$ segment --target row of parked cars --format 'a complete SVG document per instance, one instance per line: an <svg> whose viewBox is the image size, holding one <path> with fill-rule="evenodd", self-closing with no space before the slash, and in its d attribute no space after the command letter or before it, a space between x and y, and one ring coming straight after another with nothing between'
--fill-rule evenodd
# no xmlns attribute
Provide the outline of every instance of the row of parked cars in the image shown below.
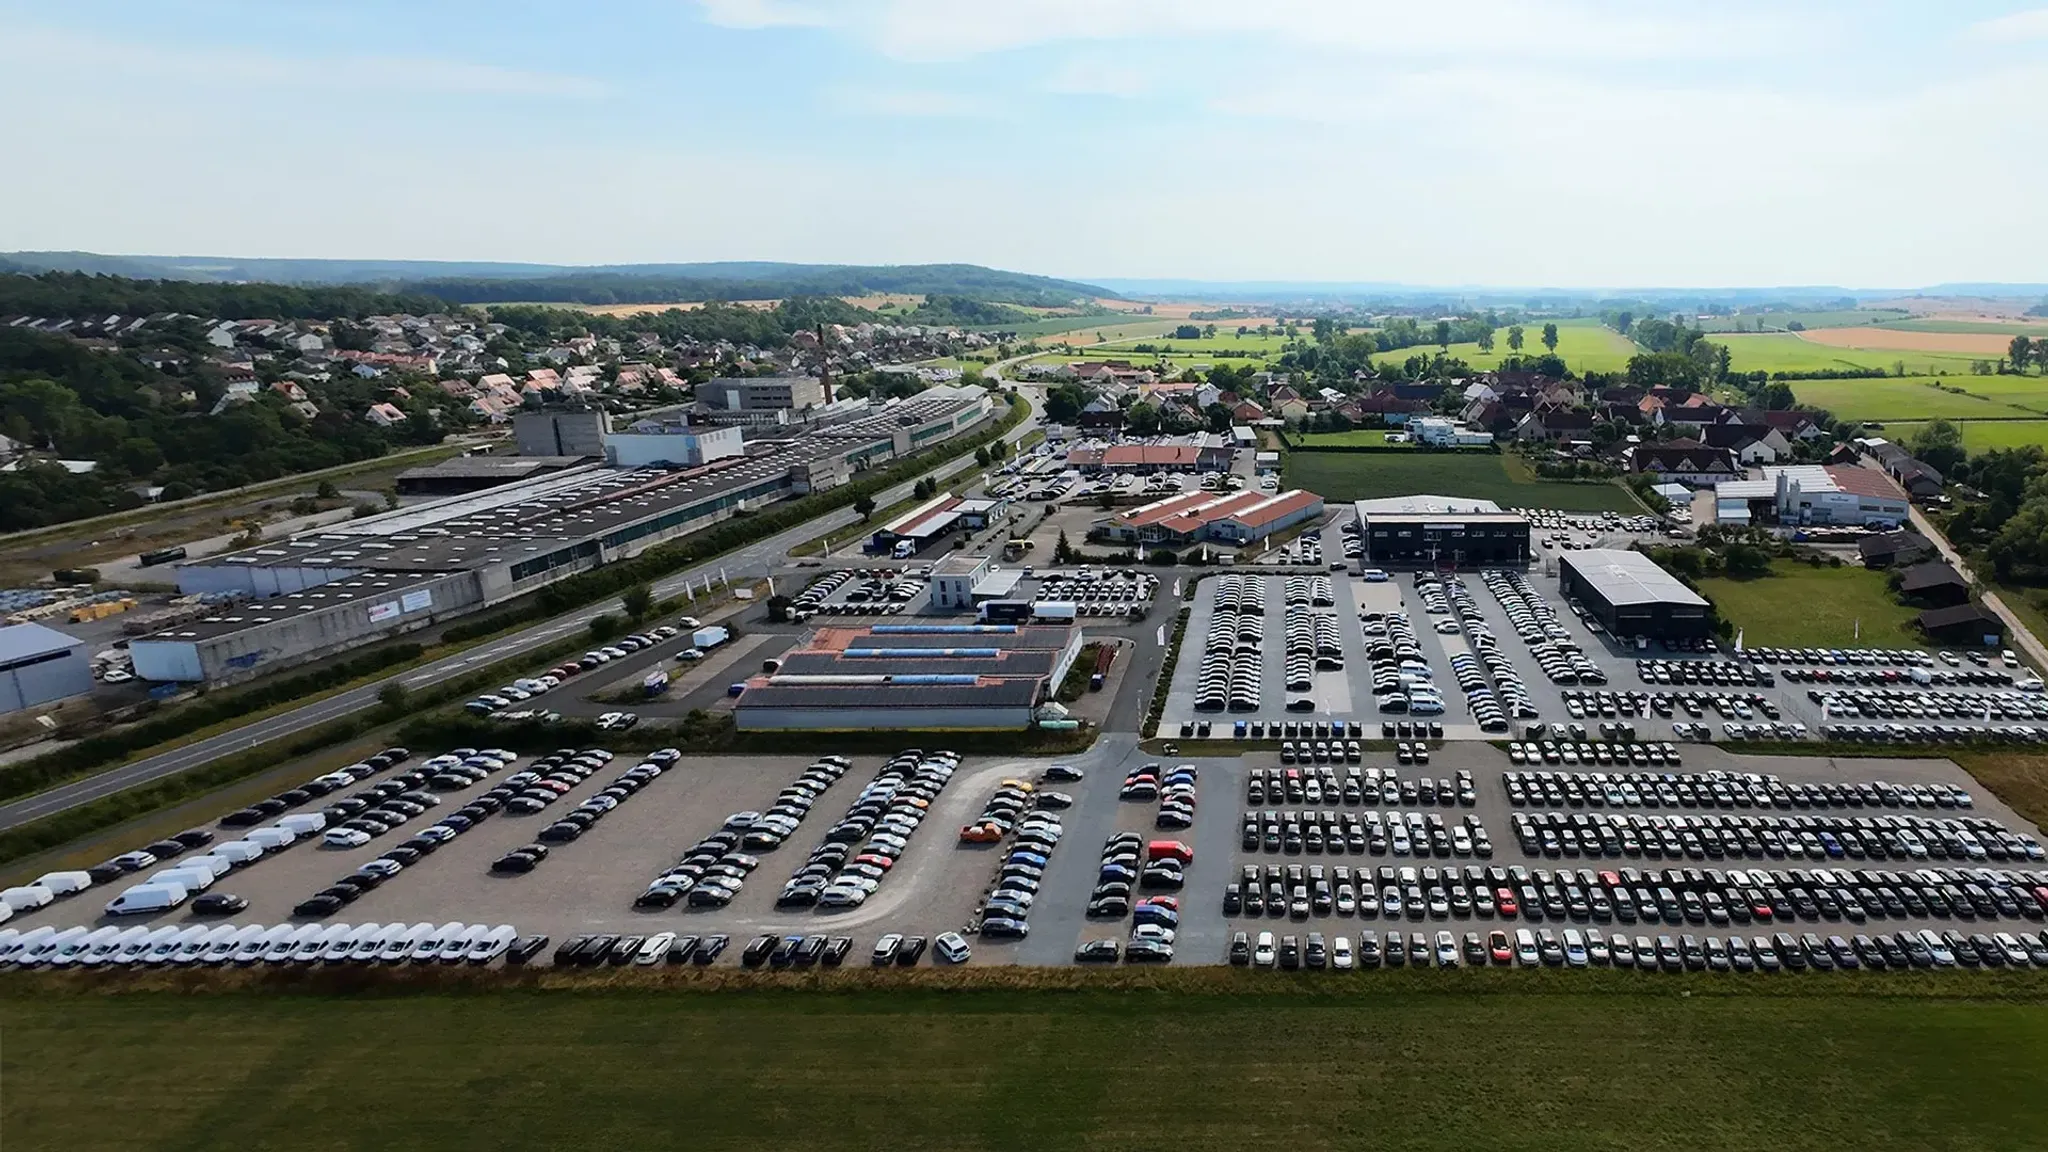
<svg viewBox="0 0 2048 1152"><path fill-rule="evenodd" d="M1568 628L1561 623L1554 608L1520 571L1488 569L1481 572L1481 580L1499 604L1547 678L1557 685L1604 684L1607 680L1604 671L1583 652Z"/></svg>
<svg viewBox="0 0 2048 1152"><path fill-rule="evenodd" d="M1439 716L1445 711L1440 693L1433 683L1433 673L1405 611L1361 610L1360 629L1367 654L1370 686L1377 710L1383 713Z"/></svg>
<svg viewBox="0 0 2048 1152"><path fill-rule="evenodd" d="M1011 834L1008 851L997 867L996 874L978 912L978 934L987 939L1021 939L1029 934L1028 914L1038 895L1045 871L1063 835L1063 824L1055 812L1039 810L1023 817Z"/></svg>
<svg viewBox="0 0 2048 1152"><path fill-rule="evenodd" d="M1247 804L1328 804L1402 806L1455 804L1468 807L1476 805L1478 791L1470 770L1458 770L1454 778L1406 777L1395 767L1365 767L1355 771L1319 764L1312 767L1253 767L1247 770L1246 799ZM1421 762L1427 764L1427 746L1418 744L1409 752L1412 760L1416 750L1422 751Z"/></svg>
<svg viewBox="0 0 2048 1152"><path fill-rule="evenodd" d="M1933 969L1938 968L2048 967L2048 932L1961 933L1926 930L1855 936L1779 933L1769 936L1636 935L1544 929L1463 933L1462 941L1449 930L1409 933L1389 932L1383 944L1376 931L1364 930L1356 947L1343 935L1326 942L1320 931L1305 936L1236 932L1226 952L1231 964L1266 969L1348 970L1383 967L1608 967L1667 972L1699 971L1742 972Z"/></svg>
<svg viewBox="0 0 2048 1152"><path fill-rule="evenodd" d="M1787 781L1773 773L1712 771L1702 772L1591 772L1510 770L1501 775L1511 803L1627 808L1686 807L1805 809L1835 808L1970 809L1975 804L1968 789L1943 781L1896 783L1880 779L1861 781Z"/></svg>
<svg viewBox="0 0 2048 1152"><path fill-rule="evenodd" d="M1679 765L1682 753L1671 742L1637 741L1611 743L1606 741L1574 742L1556 742L1546 739L1541 741L1509 742L1507 748L1510 762L1516 764L1546 764L1662 767Z"/></svg>
<svg viewBox="0 0 2048 1152"><path fill-rule="evenodd" d="M1663 815L1634 812L1516 812L1511 816L1515 833L1528 855L1713 859L1892 859L1986 861L2042 859L2042 848L2034 837L2011 831L1997 821L1978 817L1936 818L1898 814L1867 816L1793 816L1734 814Z"/></svg>
<svg viewBox="0 0 2048 1152"><path fill-rule="evenodd" d="M529 871L548 855L549 846L576 841L603 817L634 796L681 758L678 750L664 748L619 775L616 779L579 803L575 808L541 830L535 842L495 859L488 869L495 874L519 874ZM537 763L533 771L520 776L537 775L530 786L559 796L564 794L549 786L579 782L595 772L595 757L578 756L550 766L545 761Z"/></svg>
<svg viewBox="0 0 2048 1152"><path fill-rule="evenodd" d="M1450 577L1437 585L1423 584L1417 589L1427 595L1436 588L1448 607L1460 617L1471 651L1452 653L1449 658L1454 674L1467 695L1468 707L1479 726L1486 732L1508 731L1511 719L1533 719L1540 714L1528 689L1512 661L1506 656L1468 588L1461 579ZM1438 621L1438 632L1455 631L1458 626L1447 621Z"/></svg>
<svg viewBox="0 0 2048 1152"><path fill-rule="evenodd" d="M1354 854L1490 858L1495 850L1489 833L1477 816L1469 813L1453 826L1439 812L1340 812L1333 810L1245 810L1241 820L1241 849L1247 852L1328 855Z"/></svg>
<svg viewBox="0 0 2048 1152"><path fill-rule="evenodd" d="M1808 698L1821 708L1825 716L1855 719L1912 720L1932 721L1966 719L1993 721L2048 721L2048 698L2016 691L1996 692L1942 692L1895 689L1808 690Z"/></svg>
<svg viewBox="0 0 2048 1152"><path fill-rule="evenodd" d="M1212 616L1196 678L1194 708L1204 711L1250 711L1259 708L1262 694L1265 617L1228 609L1220 591L1216 609Z"/></svg>
<svg viewBox="0 0 2048 1152"><path fill-rule="evenodd" d="M2037 745L2048 743L2048 726L2037 725L1983 726L1892 722L1880 724L1860 723L1824 723L1820 729L1821 737L1826 740L1854 743L1891 744L1955 744L1988 743L2006 745Z"/></svg>
<svg viewBox="0 0 2048 1152"><path fill-rule="evenodd" d="M72 968L350 964L488 964L504 956L508 963L525 963L546 944L546 936L520 937L512 925L451 924L373 924L195 925L74 927L0 930L0 968Z"/></svg>

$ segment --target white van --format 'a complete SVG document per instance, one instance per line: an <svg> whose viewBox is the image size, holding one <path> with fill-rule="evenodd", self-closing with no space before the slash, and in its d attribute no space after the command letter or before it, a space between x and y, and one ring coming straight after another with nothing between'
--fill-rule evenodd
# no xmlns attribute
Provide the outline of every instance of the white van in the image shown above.
<svg viewBox="0 0 2048 1152"><path fill-rule="evenodd" d="M212 854L228 860L235 866L246 865L262 858L265 853L263 846L247 839L219 843L212 850Z"/></svg>
<svg viewBox="0 0 2048 1152"><path fill-rule="evenodd" d="M245 839L261 847L267 852L279 851L298 840L298 834L288 829L273 825L253 830L246 835Z"/></svg>
<svg viewBox="0 0 2048 1152"><path fill-rule="evenodd" d="M477 939L470 948L467 959L472 964L488 964L507 951L517 938L516 929L510 925L498 925Z"/></svg>
<svg viewBox="0 0 2048 1152"><path fill-rule="evenodd" d="M295 836L303 837L323 830L326 824L326 816L317 812L299 813L286 816L276 822L276 827L291 831Z"/></svg>
<svg viewBox="0 0 2048 1152"><path fill-rule="evenodd" d="M163 926L146 932L141 936L131 938L115 953L110 962L126 966L141 964L154 948L163 941L175 937L179 929L173 926Z"/></svg>
<svg viewBox="0 0 2048 1152"><path fill-rule="evenodd" d="M89 935L92 930L81 926L75 926L60 931L24 951L17 961L24 966L36 966L53 962L61 952L70 948Z"/></svg>
<svg viewBox="0 0 2048 1152"><path fill-rule="evenodd" d="M19 933L4 945L0 947L0 964L18 964L26 953L57 934L57 929L50 926L43 926Z"/></svg>
<svg viewBox="0 0 2048 1152"><path fill-rule="evenodd" d="M234 862L224 857L210 853L189 858L178 863L175 867L179 870L205 870L217 879L227 874L234 866Z"/></svg>
<svg viewBox="0 0 2048 1152"><path fill-rule="evenodd" d="M488 928L481 925L462 925L444 937L442 946L436 958L442 963L460 963L467 958L470 949L476 940L488 934Z"/></svg>
<svg viewBox="0 0 2048 1152"><path fill-rule="evenodd" d="M72 895L91 886L93 881L89 873L82 871L58 871L45 874L34 881L31 887L41 887L49 889L57 898Z"/></svg>
<svg viewBox="0 0 2048 1152"><path fill-rule="evenodd" d="M285 930L282 935L271 937L262 958L266 964L282 964L290 962L300 947L307 941L316 939L323 928L317 924L295 925L282 926Z"/></svg>
<svg viewBox="0 0 2048 1152"><path fill-rule="evenodd" d="M215 879L213 872L207 867L189 868L181 866L175 868L163 869L151 875L146 882L150 884L179 884L184 886L189 894L195 894L211 887Z"/></svg>
<svg viewBox="0 0 2048 1152"><path fill-rule="evenodd" d="M244 940L233 957L233 963L239 966L246 966L265 961L273 950L291 939L297 930L295 926L287 924L268 927L252 939Z"/></svg>
<svg viewBox="0 0 2048 1152"><path fill-rule="evenodd" d="M219 925L209 936L206 949L199 958L199 963L211 966L219 966L228 962L244 940L261 933L261 926L254 925L239 927L232 925Z"/></svg>
<svg viewBox="0 0 2048 1152"><path fill-rule="evenodd" d="M120 929L115 936L107 940L83 957L82 962L86 967L98 967L118 961L124 951L148 936L150 929L145 926L132 926L125 929Z"/></svg>
<svg viewBox="0 0 2048 1152"><path fill-rule="evenodd" d="M106 914L115 916L161 912L181 905L189 898L189 891L181 882L137 884L124 891L105 906Z"/></svg>
<svg viewBox="0 0 2048 1152"><path fill-rule="evenodd" d="M346 925L307 925L296 938L296 945L289 958L294 965L316 963L327 947L331 933L337 928L345 930Z"/></svg>
<svg viewBox="0 0 2048 1152"><path fill-rule="evenodd" d="M49 961L53 967L70 967L81 963L89 953L112 940L123 930L117 926L105 926L88 932L61 945Z"/></svg>
<svg viewBox="0 0 2048 1152"><path fill-rule="evenodd" d="M321 962L329 964L341 963L347 961L354 948L362 927L339 923L328 928L322 937L323 947L320 957Z"/></svg>
<svg viewBox="0 0 2048 1152"><path fill-rule="evenodd" d="M408 926L396 925L388 932L385 945L379 952L377 957L380 962L390 964L402 963L409 959L415 946L423 937L432 932L433 925L423 922Z"/></svg>
<svg viewBox="0 0 2048 1152"><path fill-rule="evenodd" d="M346 960L359 964L374 962L385 946L391 933L402 928L402 924L386 926L372 922L360 926L356 934L353 946Z"/></svg>
<svg viewBox="0 0 2048 1152"><path fill-rule="evenodd" d="M0 900L16 912L28 911L46 906L54 901L56 895L50 888L37 884L32 884L0 890Z"/></svg>
<svg viewBox="0 0 2048 1152"><path fill-rule="evenodd" d="M210 944L215 930L228 926L217 925L211 926L201 924L187 928L177 937L178 948L171 958L171 963L181 966L189 966L199 961Z"/></svg>

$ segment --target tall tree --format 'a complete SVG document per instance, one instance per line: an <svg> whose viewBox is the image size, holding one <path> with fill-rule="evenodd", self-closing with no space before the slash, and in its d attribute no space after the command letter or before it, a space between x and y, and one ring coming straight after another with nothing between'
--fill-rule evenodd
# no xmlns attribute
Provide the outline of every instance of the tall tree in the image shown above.
<svg viewBox="0 0 2048 1152"><path fill-rule="evenodd" d="M1509 327L1507 337L1508 346L1511 352L1519 354L1524 344L1525 334L1522 325L1514 325Z"/></svg>
<svg viewBox="0 0 2048 1152"><path fill-rule="evenodd" d="M2009 345L2009 357L2016 372L2024 372L2027 365L2034 355L2033 344L2027 336L2015 335Z"/></svg>
<svg viewBox="0 0 2048 1152"><path fill-rule="evenodd" d="M1495 341L1494 334L1491 329L1480 330L1477 336L1476 343L1479 351L1489 353L1493 352Z"/></svg>
<svg viewBox="0 0 2048 1152"><path fill-rule="evenodd" d="M1547 350L1554 353L1558 343L1558 331L1556 323L1546 323L1543 328L1541 338Z"/></svg>
<svg viewBox="0 0 2048 1152"><path fill-rule="evenodd" d="M1447 351L1451 338L1452 323L1447 320L1438 320L1435 324L1435 342L1442 350Z"/></svg>

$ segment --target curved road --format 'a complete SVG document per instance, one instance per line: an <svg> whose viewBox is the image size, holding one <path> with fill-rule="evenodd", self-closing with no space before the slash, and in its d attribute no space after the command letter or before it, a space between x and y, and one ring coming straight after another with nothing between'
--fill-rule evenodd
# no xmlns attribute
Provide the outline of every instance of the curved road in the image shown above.
<svg viewBox="0 0 2048 1152"><path fill-rule="evenodd" d="M153 757L137 761L0 806L0 829L10 828L306 730L374 704L383 687L396 681L413 690L429 686L585 629L594 616L622 609L616 599L588 606L429 665L412 669ZM654 583L657 598L678 594L686 584L699 584L723 570L736 574L765 571L785 557L789 549L829 531L854 523L860 518L847 507ZM1041 404L1031 392L1019 391L1033 406L1033 414L1003 437L1013 444L1037 427ZM976 465L968 453L925 474L943 480ZM877 494L875 500L881 507L910 498L915 479Z"/></svg>

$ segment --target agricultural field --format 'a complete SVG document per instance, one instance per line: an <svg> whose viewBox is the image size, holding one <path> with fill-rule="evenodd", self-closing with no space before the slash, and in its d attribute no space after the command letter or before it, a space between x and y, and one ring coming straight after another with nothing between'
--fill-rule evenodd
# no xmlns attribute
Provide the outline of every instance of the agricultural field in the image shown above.
<svg viewBox="0 0 2048 1152"><path fill-rule="evenodd" d="M1860 327L1813 329L1799 335L1810 343L1869 351L1903 351L1915 353L1952 353L1995 361L2005 356L2010 340L2008 335L1992 333L1957 332L1934 332L1868 326Z"/></svg>
<svg viewBox="0 0 2048 1152"><path fill-rule="evenodd" d="M1728 995L1726 979L1687 979L1620 973L1571 974L1604 992L1528 991L1554 973L1419 972L1279 975L1152 973L1152 990L823 990L702 993L672 989L326 995L287 993L10 995L0 1006L8 1043L7 1136L20 1148L105 1149L203 1149L299 1146L338 1149L668 1147L686 1130L691 1148L920 1149L1504 1148L1865 1150L2023 1148L2039 1144L2038 1072L2048 1061L2048 1007L2017 985L2011 999L1834 993ZM1847 990L1890 978L1844 974L1825 978Z"/></svg>
<svg viewBox="0 0 2048 1152"><path fill-rule="evenodd" d="M1712 337L1713 341L1729 347L1732 370L1739 372L1807 371L1850 368L1875 368L1889 371L1902 362L1908 375L1970 375L1972 362L1996 357L1948 352L1832 346L1804 338L1813 333L1770 333L1762 334L1720 334ZM1882 331L1868 328L1860 334Z"/></svg>
<svg viewBox="0 0 2048 1152"><path fill-rule="evenodd" d="M1344 432L1308 434L1297 438L1304 444L1319 446L1341 446L1345 447L1364 446L1403 449L1413 447L1406 440L1389 444L1387 439L1388 431L1384 429L1354 429Z"/></svg>
<svg viewBox="0 0 2048 1152"><path fill-rule="evenodd" d="M1039 335L1041 345L1065 342L1078 346L1090 346L1121 341L1157 340L1162 334L1169 334L1184 321L1167 318L1136 316L1105 316L1101 317L1063 317L1017 327L1021 335ZM1039 325L1056 326L1040 331ZM1077 320L1086 323L1073 324Z"/></svg>
<svg viewBox="0 0 2048 1152"><path fill-rule="evenodd" d="M1575 374L1590 371L1618 372L1625 369L1629 358L1641 351L1628 339L1590 317L1558 321L1559 339L1557 353ZM1501 360L1513 354L1507 347L1507 328L1496 331L1494 350L1490 353L1481 352L1475 343L1454 343L1448 348L1449 355L1464 360L1475 369L1483 370L1497 367ZM1522 355L1543 355L1546 350L1541 342L1542 320L1523 324L1525 339ZM1434 356L1439 349L1434 344L1376 354L1377 358L1399 361L1413 355Z"/></svg>
<svg viewBox="0 0 2048 1152"><path fill-rule="evenodd" d="M1956 422L1961 430L1966 451L1973 454L1998 449L2018 448L2031 445L2048 448L2048 420L1964 420ZM1925 426L1922 422L1886 423L1884 430L1885 437L1896 442L1908 442Z"/></svg>
<svg viewBox="0 0 2048 1152"><path fill-rule="evenodd" d="M1923 420L1937 418L2023 417L2028 412L2013 406L2012 400L1976 391L1980 383L1996 377L1949 377L1936 379L1908 377L1788 381L1799 402L1826 410L1842 420ZM1935 387L1937 382L1945 388L1962 388L1970 391L1964 396Z"/></svg>
<svg viewBox="0 0 2048 1152"><path fill-rule="evenodd" d="M1771 576L1747 581L1716 577L1699 579L1700 590L1713 601L1722 617L1742 631L1747 645L1803 647L1842 647L1857 646L1921 647L1924 643L1912 624L1919 610L1899 604L1891 596L1885 573L1854 566L1814 568L1803 564L1778 561Z"/></svg>
<svg viewBox="0 0 2048 1152"><path fill-rule="evenodd" d="M1290 341L1283 335L1276 333L1261 336L1254 332L1240 336L1219 324L1217 336L1190 340L1173 338L1169 327L1163 335L1144 340L1122 341L1122 345L1145 343L1176 359L1188 359L1220 355L1234 357L1262 357L1279 355ZM1100 350L1105 354L1113 354L1127 348L1111 345Z"/></svg>
<svg viewBox="0 0 2048 1152"><path fill-rule="evenodd" d="M1714 316L1691 321L1689 325L1710 333L1735 332L1738 321L1746 331L1786 331L1790 323L1798 323L1808 329L1866 325L1888 324L1908 319L1911 314L1903 309L1856 309L1850 310L1798 311L1774 311L1733 316Z"/></svg>
<svg viewBox="0 0 2048 1152"><path fill-rule="evenodd" d="M2013 335L2048 336L2048 320L1968 320L1937 318L1914 318L1884 323L1881 327L1899 331L1935 333L1988 334L2009 337Z"/></svg>
<svg viewBox="0 0 2048 1152"><path fill-rule="evenodd" d="M1419 493L1441 494L1492 500L1504 507L1539 507L1573 511L1616 511L1635 514L1643 511L1630 493L1618 484L1553 482L1519 479L1509 471L1507 458L1491 452L1329 453L1292 451L1284 454L1286 484L1316 492L1332 503Z"/></svg>

